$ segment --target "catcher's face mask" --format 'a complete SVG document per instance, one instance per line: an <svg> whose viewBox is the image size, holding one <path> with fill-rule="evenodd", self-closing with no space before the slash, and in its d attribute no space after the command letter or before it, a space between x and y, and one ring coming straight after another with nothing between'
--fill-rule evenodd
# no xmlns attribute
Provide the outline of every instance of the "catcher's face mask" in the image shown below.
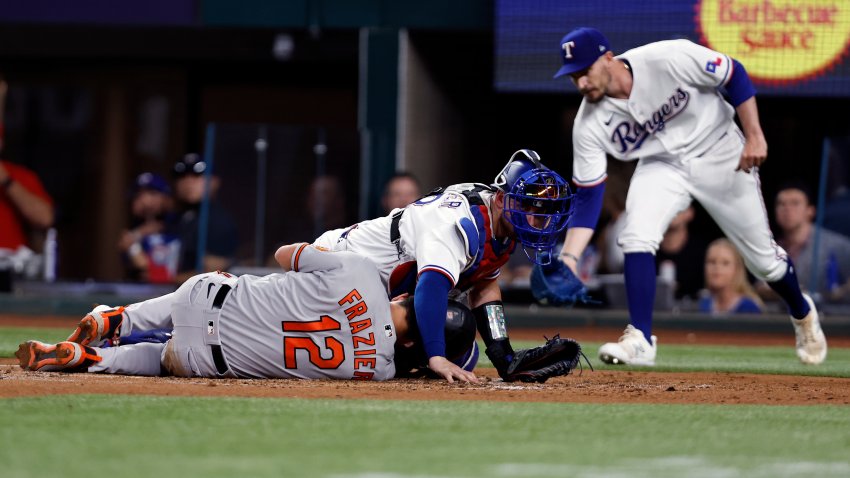
<svg viewBox="0 0 850 478"><path fill-rule="evenodd" d="M552 252L560 234L566 227L571 214L572 194L568 184L559 174L547 169L533 169L524 173L505 194L504 216L512 225L518 240L522 245L526 256L536 264L545 265L551 262Z"/></svg>

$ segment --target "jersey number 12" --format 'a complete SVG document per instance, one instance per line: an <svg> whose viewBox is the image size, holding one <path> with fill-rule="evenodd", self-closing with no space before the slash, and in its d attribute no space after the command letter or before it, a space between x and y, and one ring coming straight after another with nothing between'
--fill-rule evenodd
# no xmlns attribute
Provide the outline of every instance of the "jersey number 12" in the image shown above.
<svg viewBox="0 0 850 478"><path fill-rule="evenodd" d="M320 345L315 342L313 337L297 337L287 336L283 337L285 369L298 369L296 355L297 350L301 349L307 351L311 363L321 369L337 369L345 359L344 347L341 341L333 337L325 337L324 342L325 348L330 351L330 358L323 358ZM303 332L313 336L318 332L324 332L341 329L341 324L330 316L323 315L319 320L311 321L282 321L282 332Z"/></svg>

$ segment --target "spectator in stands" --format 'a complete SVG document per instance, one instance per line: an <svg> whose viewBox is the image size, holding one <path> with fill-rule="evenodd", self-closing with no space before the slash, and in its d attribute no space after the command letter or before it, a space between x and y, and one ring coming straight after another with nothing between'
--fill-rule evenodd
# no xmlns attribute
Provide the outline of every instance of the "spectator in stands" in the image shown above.
<svg viewBox="0 0 850 478"><path fill-rule="evenodd" d="M344 188L339 178L331 175L321 175L314 178L310 185L307 201L307 206L313 226L310 238L300 239L308 241L314 239L326 231L349 226L353 223L347 216L347 205Z"/></svg>
<svg viewBox="0 0 850 478"><path fill-rule="evenodd" d="M38 231L43 231L51 227L54 221L54 209L52 199L45 189L36 173L26 167L0 159L0 249L16 250L22 246L30 246L30 233ZM2 76L0 76L0 155L2 155L4 128L3 114L8 85Z"/></svg>
<svg viewBox="0 0 850 478"><path fill-rule="evenodd" d="M164 178L154 173L146 172L136 177L132 188L133 194L130 205L131 219L130 228L123 231L118 243L118 247L124 257L127 270L126 278L157 283L169 283L175 280L178 267L180 244L176 234L176 223L173 210L173 200L170 187Z"/></svg>
<svg viewBox="0 0 850 478"><path fill-rule="evenodd" d="M835 300L850 296L850 239L828 229L821 228L819 236L818 256L814 263L815 235L814 219L816 211L812 201L812 196L807 186L798 182L789 182L780 187L776 196L775 207L776 222L780 230L778 242L790 256L797 270L797 275L800 279L801 287L820 293L822 297ZM815 276L817 285L811 284L813 267L817 272Z"/></svg>
<svg viewBox="0 0 850 478"><path fill-rule="evenodd" d="M705 256L705 282L708 295L702 298L699 303L699 311L714 314L755 313L762 313L764 305L747 278L747 272L742 257L731 242L724 237L711 242Z"/></svg>
<svg viewBox="0 0 850 478"><path fill-rule="evenodd" d="M421 187L420 182L412 173L401 172L395 174L387 181L382 198L382 205L385 213L389 214L393 209L406 207L410 203L414 202L422 196Z"/></svg>
<svg viewBox="0 0 850 478"><path fill-rule="evenodd" d="M220 270L225 271L231 266L235 259L238 246L238 229L232 217L219 203L215 198L222 183L220 178L213 173L209 178L209 207L205 232L201 230L201 207L205 196L207 164L199 154L189 153L174 164L176 198L179 204L179 214L177 228L180 245L180 260L175 283L181 283L197 273ZM201 255L200 267L198 267L198 243L200 237L205 237L206 248Z"/></svg>
<svg viewBox="0 0 850 478"><path fill-rule="evenodd" d="M700 291L703 287L704 271L703 265L706 252L706 243L701 236L690 233L690 223L694 220L695 210L693 206L689 206L676 215L669 225L656 254L656 263L660 274L664 274L667 269L675 272L674 276L675 288L674 297L678 300L685 298L696 300Z"/></svg>

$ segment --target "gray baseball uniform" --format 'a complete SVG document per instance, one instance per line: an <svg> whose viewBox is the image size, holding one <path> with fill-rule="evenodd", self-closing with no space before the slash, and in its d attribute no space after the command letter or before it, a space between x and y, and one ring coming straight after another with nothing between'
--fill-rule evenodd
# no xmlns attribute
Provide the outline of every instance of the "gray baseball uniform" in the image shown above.
<svg viewBox="0 0 850 478"><path fill-rule="evenodd" d="M312 246L302 245L292 257L292 272L259 277L247 275L236 277L220 272L197 275L187 281L174 293L126 307L121 328L122 336L137 330L173 327L173 338L166 344L142 344L96 349L103 360L89 368L90 372L120 373L138 375L159 375L161 366L179 376L261 378L319 378L385 380L396 375L393 360L396 337L385 289L377 270L371 261L354 253L324 251Z"/></svg>

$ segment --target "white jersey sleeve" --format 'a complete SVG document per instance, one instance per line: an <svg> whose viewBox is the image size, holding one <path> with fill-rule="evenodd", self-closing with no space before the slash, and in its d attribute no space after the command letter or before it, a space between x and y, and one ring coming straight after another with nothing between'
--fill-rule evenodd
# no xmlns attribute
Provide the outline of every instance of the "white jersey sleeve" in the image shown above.
<svg viewBox="0 0 850 478"><path fill-rule="evenodd" d="M462 271L466 269L478 250L478 234L463 224L474 224L474 220L471 216L469 203L463 195L452 191L447 191L428 202L419 202L407 207L401 220L400 229L404 248L416 258L418 274L427 271L435 271L447 277L454 287L457 283Z"/></svg>
<svg viewBox="0 0 850 478"><path fill-rule="evenodd" d="M733 72L732 60L726 55L686 40L673 40L667 57L672 72L684 82L693 86L716 87L724 86L729 80Z"/></svg>
<svg viewBox="0 0 850 478"><path fill-rule="evenodd" d="M607 159L606 152L590 128L602 129L592 123L598 120L599 116L591 114L589 110L595 107L587 102L583 102L576 117L572 131L573 149L573 183L580 187L592 187L604 182L607 177Z"/></svg>

